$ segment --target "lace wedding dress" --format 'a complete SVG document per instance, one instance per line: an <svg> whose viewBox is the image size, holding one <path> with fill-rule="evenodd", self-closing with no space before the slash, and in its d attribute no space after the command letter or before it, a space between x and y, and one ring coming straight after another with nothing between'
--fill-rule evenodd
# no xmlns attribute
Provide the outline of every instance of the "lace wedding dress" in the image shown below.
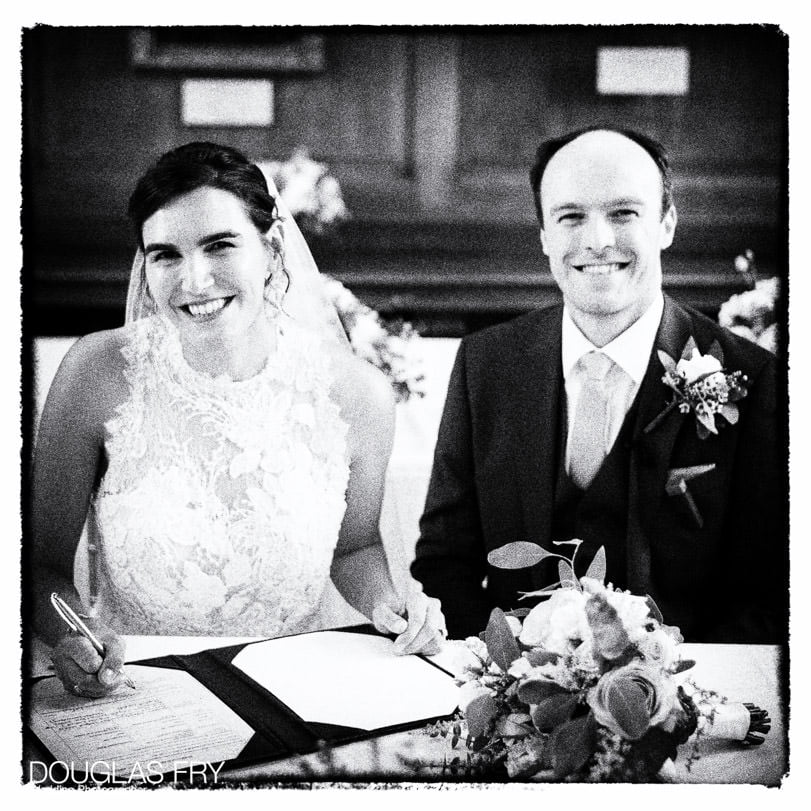
<svg viewBox="0 0 811 811"><path fill-rule="evenodd" d="M279 330L277 348L260 374L241 382L201 375L186 364L175 328L158 315L135 322L124 352L130 396L106 426L109 463L92 505L98 546L99 614L118 633L189 635L277 635L306 629L326 585L344 511L349 472L346 447L347 428L329 394L332 372L316 338L292 325Z"/></svg>

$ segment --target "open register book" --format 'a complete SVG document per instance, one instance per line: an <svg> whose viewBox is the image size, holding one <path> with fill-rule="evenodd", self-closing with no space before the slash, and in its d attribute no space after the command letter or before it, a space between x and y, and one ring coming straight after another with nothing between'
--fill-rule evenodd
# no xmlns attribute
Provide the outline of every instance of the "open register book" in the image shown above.
<svg viewBox="0 0 811 811"><path fill-rule="evenodd" d="M28 727L53 758L80 771L94 763L94 773L111 763L120 774L135 770L168 771L179 764L224 763L226 767L279 759L333 745L415 727L452 714L457 706L457 688L452 675L424 657L395 655L392 642L363 626L336 631L323 631L212 649L188 655L170 655L127 664L127 673L137 684L135 691L123 686L108 697L94 700L68 695L55 677L40 678L30 686Z"/></svg>

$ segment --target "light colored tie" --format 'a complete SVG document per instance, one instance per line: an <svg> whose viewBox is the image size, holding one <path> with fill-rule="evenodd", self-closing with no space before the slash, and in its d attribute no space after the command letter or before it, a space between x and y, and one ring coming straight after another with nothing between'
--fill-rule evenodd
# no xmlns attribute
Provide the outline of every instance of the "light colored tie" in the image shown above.
<svg viewBox="0 0 811 811"><path fill-rule="evenodd" d="M581 357L577 365L583 380L576 408L575 418L568 444L569 448L569 474L574 483L583 490L590 485L600 468L606 456L607 435L610 422L611 393L606 384L606 378L614 363L608 356L600 352L593 351Z"/></svg>

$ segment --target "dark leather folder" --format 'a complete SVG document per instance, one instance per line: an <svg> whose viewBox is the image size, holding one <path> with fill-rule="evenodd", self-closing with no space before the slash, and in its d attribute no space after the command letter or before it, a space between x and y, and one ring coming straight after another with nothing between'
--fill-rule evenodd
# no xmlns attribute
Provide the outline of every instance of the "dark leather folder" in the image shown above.
<svg viewBox="0 0 811 811"><path fill-rule="evenodd" d="M224 770L313 752L323 748L388 734L418 727L436 721L438 717L414 719L405 723L373 730L305 721L275 696L232 664L233 659L249 645L261 644L262 640L227 647L211 649L189 655L170 655L130 662L142 666L178 669L190 674L246 722L254 731L253 736L237 757L224 763ZM378 634L371 626L364 625L333 629L338 631L367 634ZM446 674L452 680L454 676L429 660L421 657L427 667L434 667Z"/></svg>

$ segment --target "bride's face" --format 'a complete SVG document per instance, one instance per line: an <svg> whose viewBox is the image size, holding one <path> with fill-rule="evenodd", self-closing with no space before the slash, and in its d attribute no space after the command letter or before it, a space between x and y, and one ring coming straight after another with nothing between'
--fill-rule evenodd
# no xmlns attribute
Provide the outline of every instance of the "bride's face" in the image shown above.
<svg viewBox="0 0 811 811"><path fill-rule="evenodd" d="M183 336L197 343L213 338L219 341L248 337L263 327L264 291L272 260L269 243L249 218L241 201L231 193L211 187L202 187L175 199L146 220L142 229L147 283L158 310L173 321Z"/></svg>

